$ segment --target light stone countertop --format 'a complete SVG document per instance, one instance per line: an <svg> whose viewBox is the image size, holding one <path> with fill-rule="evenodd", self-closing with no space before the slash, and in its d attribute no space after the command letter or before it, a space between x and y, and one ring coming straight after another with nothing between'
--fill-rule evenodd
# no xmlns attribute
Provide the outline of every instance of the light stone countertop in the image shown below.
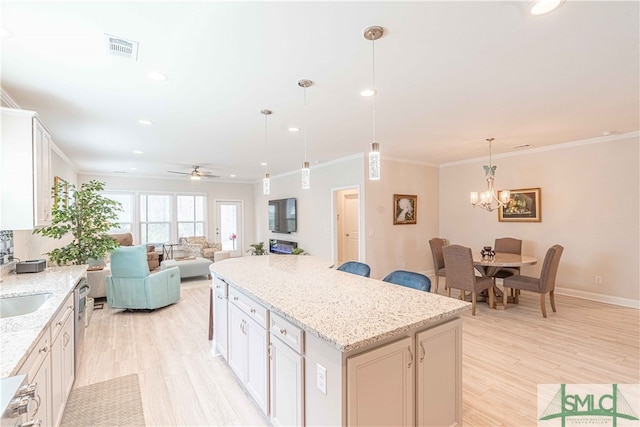
<svg viewBox="0 0 640 427"><path fill-rule="evenodd" d="M470 308L471 304L460 300L363 277L330 268L331 262L312 256L272 255L265 256L250 256L228 259L211 265L209 270L267 307L310 333L315 335L340 351L347 352L415 328L420 328L447 318L453 317Z"/></svg>
<svg viewBox="0 0 640 427"><path fill-rule="evenodd" d="M53 293L51 297L36 311L28 314L0 319L0 378L16 375L19 369L43 333L45 327L50 321L61 305L73 291L77 282L86 274L87 265L80 266L58 267L48 268L38 273L12 274L3 275L0 284L0 297L16 296L47 292Z"/></svg>

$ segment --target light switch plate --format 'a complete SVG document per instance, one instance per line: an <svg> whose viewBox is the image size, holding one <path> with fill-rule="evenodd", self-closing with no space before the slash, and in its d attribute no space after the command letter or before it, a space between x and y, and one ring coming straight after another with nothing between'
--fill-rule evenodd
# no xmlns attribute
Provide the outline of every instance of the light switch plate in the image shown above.
<svg viewBox="0 0 640 427"><path fill-rule="evenodd" d="M317 364L317 387L323 394L327 394L326 387L326 368L325 368L319 364Z"/></svg>

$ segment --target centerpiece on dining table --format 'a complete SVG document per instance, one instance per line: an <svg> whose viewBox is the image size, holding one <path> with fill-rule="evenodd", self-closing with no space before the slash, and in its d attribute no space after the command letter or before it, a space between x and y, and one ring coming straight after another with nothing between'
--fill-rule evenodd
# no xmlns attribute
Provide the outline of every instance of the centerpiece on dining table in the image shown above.
<svg viewBox="0 0 640 427"><path fill-rule="evenodd" d="M480 253L481 253L482 259L485 260L491 260L495 259L495 251L493 250L491 246L484 246Z"/></svg>

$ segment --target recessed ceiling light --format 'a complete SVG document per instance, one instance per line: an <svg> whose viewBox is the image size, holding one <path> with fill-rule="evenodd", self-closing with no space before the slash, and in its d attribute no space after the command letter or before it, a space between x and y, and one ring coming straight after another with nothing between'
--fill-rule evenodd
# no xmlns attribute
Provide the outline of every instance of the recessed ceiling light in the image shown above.
<svg viewBox="0 0 640 427"><path fill-rule="evenodd" d="M148 78L155 81L165 81L167 80L167 76L162 73L153 71L148 73L147 74L147 78Z"/></svg>
<svg viewBox="0 0 640 427"><path fill-rule="evenodd" d="M364 97L369 97L377 94L377 92L375 89L369 88L362 91L361 91L360 95Z"/></svg>
<svg viewBox="0 0 640 427"><path fill-rule="evenodd" d="M139 124L148 125L152 125L153 123L153 122L149 120L142 119L138 121Z"/></svg>
<svg viewBox="0 0 640 427"><path fill-rule="evenodd" d="M288 131L293 132L298 132L300 129L296 127L290 127L289 126Z"/></svg>
<svg viewBox="0 0 640 427"><path fill-rule="evenodd" d="M267 163L265 162L261 162L260 165L263 166L267 166Z"/></svg>
<svg viewBox="0 0 640 427"><path fill-rule="evenodd" d="M135 171L138 169L134 167L131 167L130 170Z"/></svg>
<svg viewBox="0 0 640 427"><path fill-rule="evenodd" d="M543 15L548 13L554 10L560 6L565 0L537 0L531 8L530 13L535 16Z"/></svg>
<svg viewBox="0 0 640 427"><path fill-rule="evenodd" d="M9 38L13 37L13 33L9 30L3 27L1 28L0 29L0 33L2 38Z"/></svg>
<svg viewBox="0 0 640 427"><path fill-rule="evenodd" d="M234 174L230 174L230 177L234 178L237 176Z"/></svg>
<svg viewBox="0 0 640 427"><path fill-rule="evenodd" d="M137 150L133 150L133 153L136 154L143 154L143 151Z"/></svg>

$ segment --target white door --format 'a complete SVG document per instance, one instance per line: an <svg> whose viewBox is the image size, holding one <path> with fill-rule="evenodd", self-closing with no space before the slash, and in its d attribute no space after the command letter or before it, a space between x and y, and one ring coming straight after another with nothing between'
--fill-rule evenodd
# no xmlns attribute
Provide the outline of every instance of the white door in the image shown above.
<svg viewBox="0 0 640 427"><path fill-rule="evenodd" d="M216 227L215 234L216 242L222 243L222 249L230 251L230 257L237 257L242 256L243 238L243 205L241 201L216 201Z"/></svg>
<svg viewBox="0 0 640 427"><path fill-rule="evenodd" d="M359 261L359 195L357 190L353 189L343 190L337 192L337 203L338 209L337 221L338 239L337 237L338 247L338 265L348 261Z"/></svg>

